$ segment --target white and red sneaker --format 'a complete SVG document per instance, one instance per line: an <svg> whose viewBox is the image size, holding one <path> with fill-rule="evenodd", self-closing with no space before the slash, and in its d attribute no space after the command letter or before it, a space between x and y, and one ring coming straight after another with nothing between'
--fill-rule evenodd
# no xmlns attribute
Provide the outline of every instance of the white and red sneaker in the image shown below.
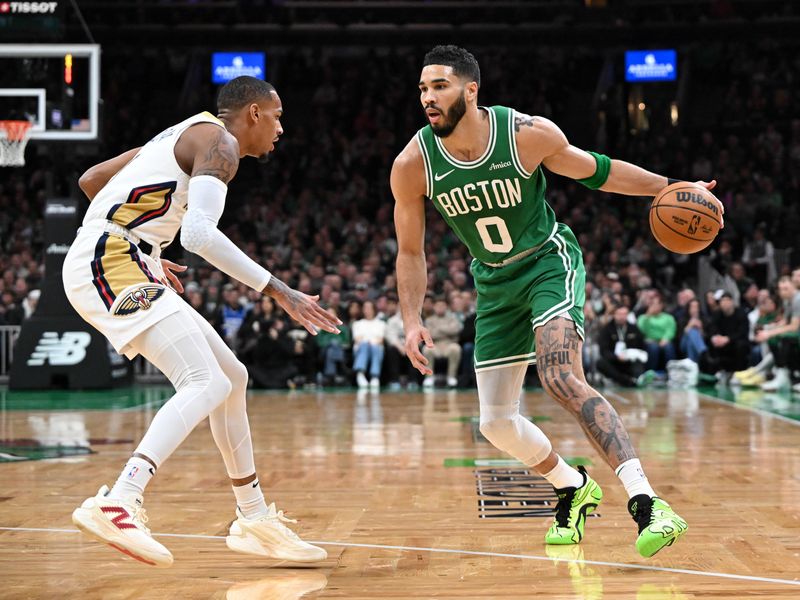
<svg viewBox="0 0 800 600"><path fill-rule="evenodd" d="M292 562L317 562L327 559L327 552L323 549L303 541L283 523L296 523L297 521L284 516L283 511L277 511L274 503L269 505L267 515L254 519L248 519L237 509L236 513L238 518L232 523L226 543L230 549L238 552L257 555Z"/></svg>
<svg viewBox="0 0 800 600"><path fill-rule="evenodd" d="M152 538L150 531L146 526L147 517L142 506L142 496L133 497L130 502L106 498L110 488L103 485L96 496L88 498L72 514L72 522L83 532L94 537L113 548L145 564L160 567L170 567L173 562L173 557L169 550Z"/></svg>

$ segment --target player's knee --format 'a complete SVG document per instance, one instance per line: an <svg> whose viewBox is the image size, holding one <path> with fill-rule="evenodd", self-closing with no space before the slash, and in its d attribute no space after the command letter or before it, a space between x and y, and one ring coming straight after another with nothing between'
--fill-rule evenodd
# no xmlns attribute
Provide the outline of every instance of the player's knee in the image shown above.
<svg viewBox="0 0 800 600"><path fill-rule="evenodd" d="M237 360L230 369L226 369L226 374L230 380L233 390L246 390L249 379L249 375L246 366L241 362Z"/></svg>
<svg viewBox="0 0 800 600"><path fill-rule="evenodd" d="M517 433L513 417L498 417L490 420L481 422L479 428L482 435L491 443L500 449L504 449L513 438L517 437Z"/></svg>
<svg viewBox="0 0 800 600"><path fill-rule="evenodd" d="M206 388L206 391L209 397L216 406L224 402L230 394L233 388L233 385L230 378L221 369L217 373L213 374Z"/></svg>
<svg viewBox="0 0 800 600"><path fill-rule="evenodd" d="M532 423L524 421L522 417L518 414L512 417L500 417L481 422L479 429L486 439L497 448L510 454L527 465L537 465L546 459L552 450L552 446L546 435Z"/></svg>

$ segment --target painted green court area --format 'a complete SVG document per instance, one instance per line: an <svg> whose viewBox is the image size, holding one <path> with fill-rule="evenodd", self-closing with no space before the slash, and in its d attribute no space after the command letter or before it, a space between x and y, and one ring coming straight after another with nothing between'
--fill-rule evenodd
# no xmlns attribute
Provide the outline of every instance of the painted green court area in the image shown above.
<svg viewBox="0 0 800 600"><path fill-rule="evenodd" d="M171 386L140 386L135 387L101 390L72 391L64 390L24 391L13 391L6 388L0 388L0 411L39 410L47 411L70 410L119 410L146 407L157 408L164 404L175 392Z"/></svg>
<svg viewBox="0 0 800 600"><path fill-rule="evenodd" d="M446 458L444 461L444 467L496 467L500 468L505 467L520 467L525 468L525 465L513 459L503 458ZM586 457L561 457L569 464L573 466L581 465L588 466L593 466L592 461Z"/></svg>
<svg viewBox="0 0 800 600"><path fill-rule="evenodd" d="M458 422L479 423L479 416L461 416L450 419L451 422ZM534 423L551 421L553 418L546 416L530 416L526 417L523 417Z"/></svg>
<svg viewBox="0 0 800 600"><path fill-rule="evenodd" d="M766 412L797 421L800 421L800 396L793 395L788 391L772 393L765 392L758 388L728 388L704 387L697 390L702 394L725 401L737 406Z"/></svg>

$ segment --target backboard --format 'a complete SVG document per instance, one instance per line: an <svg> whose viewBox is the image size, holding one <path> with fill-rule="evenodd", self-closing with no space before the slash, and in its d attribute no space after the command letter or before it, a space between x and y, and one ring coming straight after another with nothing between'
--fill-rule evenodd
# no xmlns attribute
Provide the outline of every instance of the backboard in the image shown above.
<svg viewBox="0 0 800 600"><path fill-rule="evenodd" d="M0 119L27 119L33 122L31 140L68 141L91 141L97 139L99 132L100 76L100 46L89 44L0 44Z"/></svg>

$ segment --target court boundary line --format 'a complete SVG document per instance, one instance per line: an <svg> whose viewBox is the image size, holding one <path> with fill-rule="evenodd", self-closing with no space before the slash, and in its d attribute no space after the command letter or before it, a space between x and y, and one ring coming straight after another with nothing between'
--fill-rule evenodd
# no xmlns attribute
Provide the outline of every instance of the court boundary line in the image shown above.
<svg viewBox="0 0 800 600"><path fill-rule="evenodd" d="M647 565L581 559L555 558L544 556L456 549L387 545L346 542L325 542L308 540L309 543L320 545L407 551L416 551L447 554L460 554L464 555L529 560L544 562L566 562L585 565L627 569L632 570L636 569L650 571L699 576L768 583L795 586L800 586L800 580L793 580L708 571L703 571ZM47 533L81 533L76 529L9 527L0 526L0 531L34 532ZM196 539L225 540L225 536L192 534L154 533L154 537L166 537Z"/></svg>
<svg viewBox="0 0 800 600"><path fill-rule="evenodd" d="M761 408L740 404L719 398L713 396L704 392L697 391L697 395L716 404L756 413L760 415L777 419L783 422L791 424L796 426L800 426L800 420L790 418Z"/></svg>

